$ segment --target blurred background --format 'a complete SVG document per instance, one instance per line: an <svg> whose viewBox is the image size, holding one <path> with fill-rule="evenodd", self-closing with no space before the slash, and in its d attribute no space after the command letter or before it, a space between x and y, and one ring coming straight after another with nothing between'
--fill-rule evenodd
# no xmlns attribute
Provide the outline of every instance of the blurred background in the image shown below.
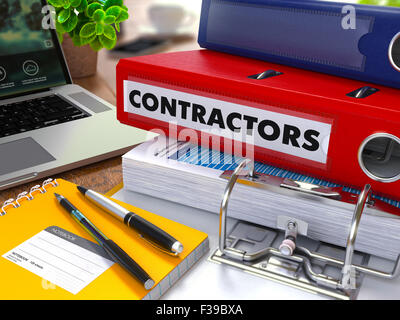
<svg viewBox="0 0 400 320"><path fill-rule="evenodd" d="M120 58L127 56L141 55L145 54L176 51L191 50L199 48L197 40L201 7L201 0L185 0L181 1L171 0L125 0L125 4L129 9L130 18L123 23L116 50L112 51L103 50L99 51L98 72L104 79L109 87L115 92L115 85L116 81L115 68ZM146 47L152 39L159 40L160 43L154 43L150 48L139 50L136 55L133 51L119 51L119 46L134 44L133 49L137 49L140 47ZM145 41L137 42L138 39L143 39Z"/></svg>

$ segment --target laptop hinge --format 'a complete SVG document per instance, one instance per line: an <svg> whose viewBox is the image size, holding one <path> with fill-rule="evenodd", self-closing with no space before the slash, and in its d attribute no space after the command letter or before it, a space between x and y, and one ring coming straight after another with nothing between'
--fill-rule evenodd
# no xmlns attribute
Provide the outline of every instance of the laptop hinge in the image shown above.
<svg viewBox="0 0 400 320"><path fill-rule="evenodd" d="M4 97L0 97L0 101L8 99L16 98L39 93L49 91L52 89L50 88L43 88L45 89L41 89L33 91L26 92L20 93L15 94L6 96Z"/></svg>

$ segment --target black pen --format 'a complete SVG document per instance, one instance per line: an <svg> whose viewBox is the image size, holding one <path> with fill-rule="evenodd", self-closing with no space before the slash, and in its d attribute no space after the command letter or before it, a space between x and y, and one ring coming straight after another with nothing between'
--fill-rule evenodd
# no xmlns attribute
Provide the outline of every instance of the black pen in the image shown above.
<svg viewBox="0 0 400 320"><path fill-rule="evenodd" d="M180 254L183 250L183 246L179 241L158 227L136 214L131 212L100 194L92 190L89 190L78 185L78 190L88 199L98 206L130 227L134 229L144 236L152 240L156 244L161 247L174 254Z"/></svg>
<svg viewBox="0 0 400 320"><path fill-rule="evenodd" d="M124 268L132 275L138 279L144 286L147 290L151 289L154 285L154 281L150 277L129 255L118 246L115 242L108 238L85 217L75 206L64 197L56 193L53 193L59 202L71 215L99 244L110 256L113 260Z"/></svg>

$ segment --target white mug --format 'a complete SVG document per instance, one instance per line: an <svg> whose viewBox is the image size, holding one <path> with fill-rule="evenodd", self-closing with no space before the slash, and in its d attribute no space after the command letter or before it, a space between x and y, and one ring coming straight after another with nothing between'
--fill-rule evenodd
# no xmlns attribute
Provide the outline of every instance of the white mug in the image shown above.
<svg viewBox="0 0 400 320"><path fill-rule="evenodd" d="M168 34L172 34L181 28L189 26L193 24L196 18L195 14L188 11L184 8L178 5L157 4L150 7L148 12L150 21L159 33Z"/></svg>

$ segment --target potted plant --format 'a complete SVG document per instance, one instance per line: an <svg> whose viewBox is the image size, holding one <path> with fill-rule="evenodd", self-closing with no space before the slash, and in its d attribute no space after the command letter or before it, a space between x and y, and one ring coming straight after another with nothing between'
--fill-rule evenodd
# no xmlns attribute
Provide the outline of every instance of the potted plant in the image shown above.
<svg viewBox="0 0 400 320"><path fill-rule="evenodd" d="M72 77L77 78L95 74L97 67L97 52L104 48L110 50L116 45L117 39L117 31L120 32L120 23L129 18L128 9L124 4L122 0L48 0L48 3L55 8L56 31L63 46L64 52Z"/></svg>

